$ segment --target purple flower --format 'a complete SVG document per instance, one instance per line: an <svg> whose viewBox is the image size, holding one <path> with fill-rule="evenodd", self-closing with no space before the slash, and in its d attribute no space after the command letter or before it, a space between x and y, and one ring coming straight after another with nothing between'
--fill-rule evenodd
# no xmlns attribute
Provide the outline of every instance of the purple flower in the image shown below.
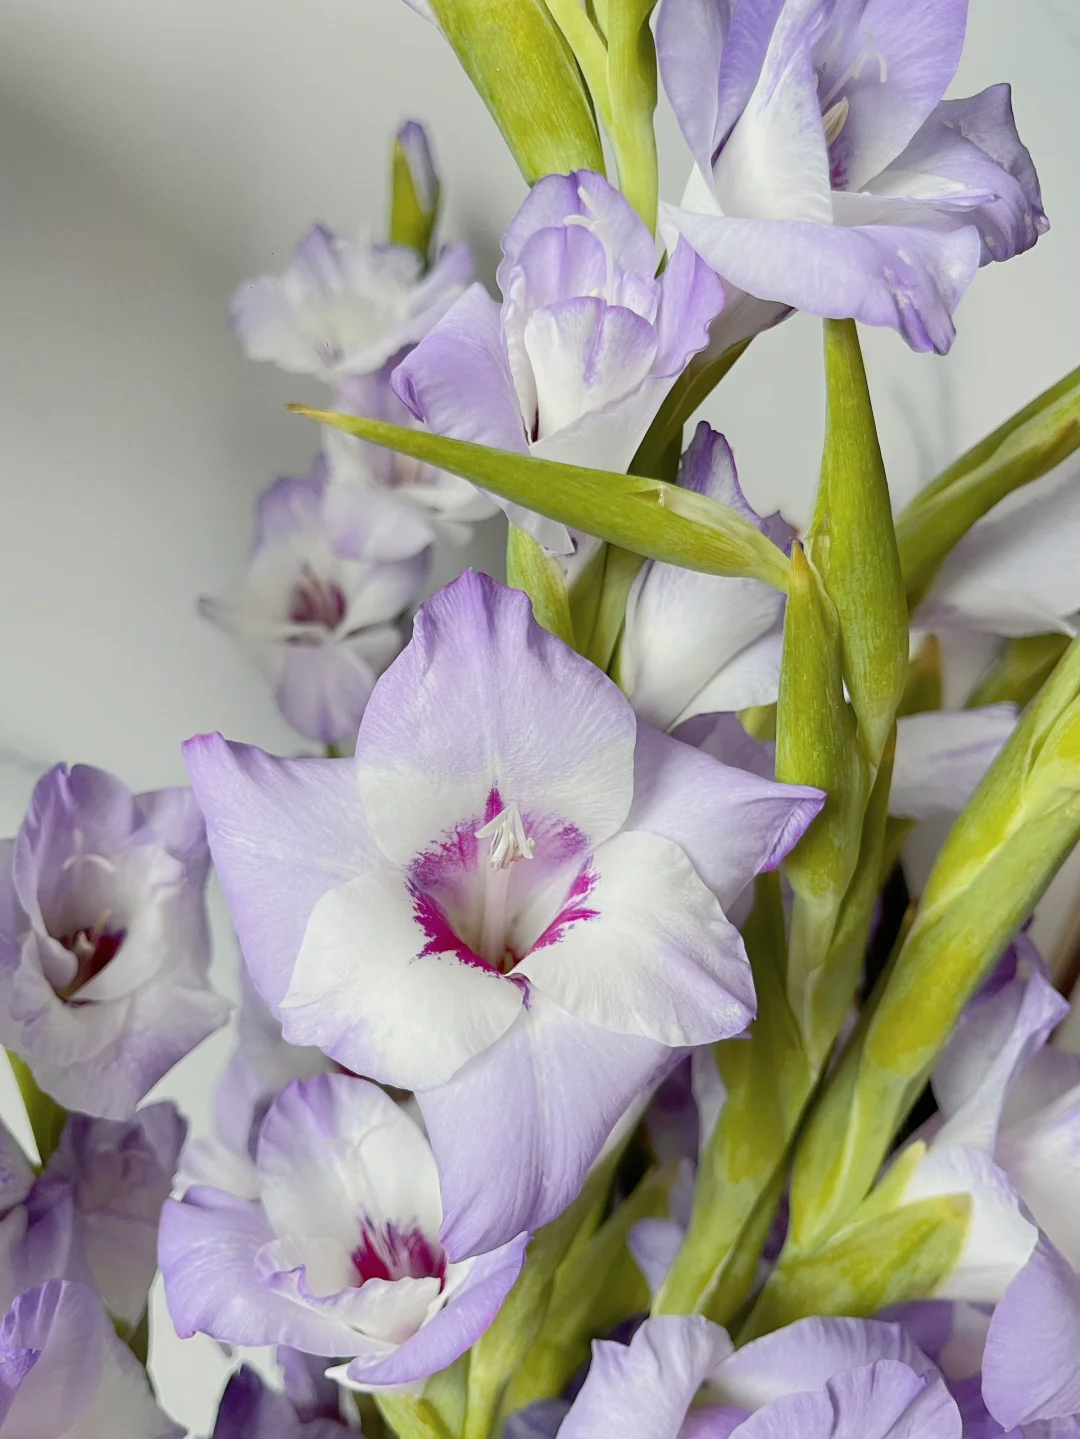
<svg viewBox="0 0 1080 1439"><path fill-rule="evenodd" d="M361 1388L406 1384L443 1369L472 1345L492 1321L522 1266L527 1235L521 1235L496 1251L456 1264L449 1260L437 1238L442 1214L434 1159L419 1127L379 1087L347 1075L321 1075L291 1084L270 1106L258 1140L259 1199L254 1202L202 1187L165 1206L160 1231L160 1260L170 1312L182 1337L201 1331L230 1344L283 1344L307 1353L349 1359L335 1375L340 1383Z"/></svg>
<svg viewBox="0 0 1080 1439"><path fill-rule="evenodd" d="M285 761L213 736L191 740L185 750L248 965L265 1001L282 1015L286 1039L318 1046L351 1070L417 1092L438 1161L447 1215L442 1239L452 1259L482 1251L551 1218L569 1202L618 1118L670 1066L672 1051L739 1033L753 1014L753 987L741 940L723 913L757 872L786 854L821 807L821 792L757 780L642 726L611 681L535 623L527 596L468 572L420 607L411 644L376 686L361 726L356 761Z"/></svg>
<svg viewBox="0 0 1080 1439"><path fill-rule="evenodd" d="M52 1281L20 1294L0 1324L0 1435L7 1439L115 1439L180 1439L184 1431L169 1421L155 1403L143 1367L120 1340L94 1292L80 1283Z"/></svg>
<svg viewBox="0 0 1080 1439"><path fill-rule="evenodd" d="M372 489L386 493L400 504L408 506L428 528L429 539L464 545L471 536L473 524L498 512L495 503L468 481L393 451L375 446L329 426L324 433L323 450L330 481L325 508L330 529L354 527L356 510L362 514L367 493ZM418 420L390 388L392 363L375 374L344 379L335 402L335 409L403 426L420 428Z"/></svg>
<svg viewBox="0 0 1080 1439"><path fill-rule="evenodd" d="M782 640L784 597L770 586L754 580L711 576L657 562L646 562L631 588L617 663L619 680L639 717L664 731L697 715L774 703L777 697ZM680 464L679 484L731 506L786 550L792 533L779 514L764 520L748 504L739 485L733 457L725 439L702 420Z"/></svg>
<svg viewBox="0 0 1080 1439"><path fill-rule="evenodd" d="M920 0L905 6L882 0L664 0L656 35L664 84L697 164L681 207L662 206L662 229L685 237L732 289L723 327L739 318L739 334L752 333L746 310L758 312L760 328L791 307L814 314L895 328L915 350L948 351L954 337L953 312L981 263L1008 258L1032 246L1047 227L1034 167L1014 128L1009 87L999 84L968 100L941 101L961 55L968 0Z"/></svg>
<svg viewBox="0 0 1080 1439"><path fill-rule="evenodd" d="M506 232L498 279L503 298L501 308L475 284L394 372L394 387L410 409L436 433L573 464L624 472L663 400L692 355L706 346L708 326L723 304L722 284L686 244L678 245L659 279L652 235L621 194L598 175L581 170L571 175L549 175L536 184ZM558 554L573 548L565 527L515 505L503 505L511 520Z"/></svg>
<svg viewBox="0 0 1080 1439"><path fill-rule="evenodd" d="M1010 637L1052 632L1075 635L1080 607L1080 567L1074 562L1080 534L1080 468L1071 462L1009 496L973 526L949 554L914 618L918 625L936 629L961 628Z"/></svg>
<svg viewBox="0 0 1080 1439"><path fill-rule="evenodd" d="M399 651L404 641L400 615L417 599L426 581L429 565L430 528L411 512L372 489L354 493L347 514L330 514L325 462L319 461L309 478L279 478L259 499L256 543L246 578L232 599L202 599L202 615L221 626L248 652L272 686L276 702L287 721L307 739L334 744L352 738L377 675Z"/></svg>
<svg viewBox="0 0 1080 1439"><path fill-rule="evenodd" d="M898 1325L847 1319L804 1319L733 1352L727 1332L700 1316L671 1317L646 1320L629 1345L595 1342L590 1372L559 1432L559 1439L790 1439L955 1439L961 1435L960 1414L937 1370Z"/></svg>
<svg viewBox="0 0 1080 1439"><path fill-rule="evenodd" d="M268 1387L256 1371L245 1366L232 1375L220 1400L212 1439L337 1439L354 1432L338 1417L326 1414L308 1414L302 1405L294 1403L288 1391L280 1393Z"/></svg>
<svg viewBox="0 0 1080 1439"><path fill-rule="evenodd" d="M133 1328L146 1308L147 1295L157 1269L157 1230L162 1207L169 1194L187 1124L170 1102L142 1108L129 1123L72 1115L43 1174L25 1198L27 1231L23 1241L25 1266L38 1269L33 1282L50 1276L83 1280L96 1288L112 1317Z"/></svg>
<svg viewBox="0 0 1080 1439"><path fill-rule="evenodd" d="M108 773L89 767L60 765L44 776L35 788L27 815L15 840L0 842L0 1041L27 1061L39 1086L68 1108L110 1119L126 1119L143 1096L184 1055L224 1021L229 1007L208 985L209 938L203 893L209 864L203 821L191 791L179 788L134 795Z"/></svg>
<svg viewBox="0 0 1080 1439"><path fill-rule="evenodd" d="M426 275L422 258L409 246L373 245L344 240L318 224L299 242L284 273L244 282L234 295L229 317L246 353L251 359L272 361L285 371L312 375L335 385L345 376L375 372L402 349L422 338L459 296L473 274L472 256L466 244L447 247Z"/></svg>

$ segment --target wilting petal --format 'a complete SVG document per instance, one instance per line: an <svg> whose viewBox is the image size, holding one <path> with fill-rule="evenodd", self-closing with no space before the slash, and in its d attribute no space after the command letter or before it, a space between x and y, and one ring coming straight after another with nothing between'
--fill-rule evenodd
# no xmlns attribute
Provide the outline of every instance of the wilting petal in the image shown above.
<svg viewBox="0 0 1080 1439"><path fill-rule="evenodd" d="M488 1250L553 1219L577 1196L588 1170L620 1117L634 1100L645 1093L671 1062L671 1050L649 1039L614 1034L580 1022L535 992L511 1029L499 1041L460 1070L448 1084L417 1095L439 1168L444 1210L442 1242L452 1260Z"/></svg>
<svg viewBox="0 0 1080 1439"><path fill-rule="evenodd" d="M647 830L674 840L685 851L726 912L757 873L775 867L801 837L824 803L823 793L810 787L782 785L721 763L708 754L640 724L636 747L634 800L624 827L628 830Z"/></svg>
<svg viewBox="0 0 1080 1439"><path fill-rule="evenodd" d="M441 836L453 833L464 817L482 817L492 790L527 813L555 816L597 842L616 832L630 806L635 723L631 709L612 682L535 622L528 596L468 571L425 603L416 618L412 643L381 680L366 711L357 748L360 789L369 823L382 851L399 863L409 863Z"/></svg>
<svg viewBox="0 0 1080 1439"><path fill-rule="evenodd" d="M628 1346L606 1341L594 1342L592 1362L586 1380L559 1432L560 1439L677 1439L692 1400L705 1380L731 1351L731 1342L725 1330L700 1316L668 1316L646 1320Z"/></svg>
<svg viewBox="0 0 1080 1439"><path fill-rule="evenodd" d="M1045 1238L1041 1238L1027 1265L1006 1290L991 1319L983 1356L983 1396L990 1412L1006 1430L1046 1420L1059 1420L1080 1413L1080 1277Z"/></svg>
<svg viewBox="0 0 1080 1439"><path fill-rule="evenodd" d="M863 323L896 328L914 349L947 352L956 333L951 316L979 267L981 238L973 224L949 231L914 226L864 225L849 228L796 220L782 222L747 218L717 218L664 206L665 217L728 282L762 299L779 302L821 317L857 319Z"/></svg>
<svg viewBox="0 0 1080 1439"><path fill-rule="evenodd" d="M940 815L956 815L964 807L1016 724L1016 706L1009 704L999 704L977 709L952 712L928 712L899 718L889 811L895 816L923 821Z"/></svg>
<svg viewBox="0 0 1080 1439"><path fill-rule="evenodd" d="M312 910L323 895L377 864L357 786L355 762L348 760L276 759L255 747L227 743L220 735L204 735L186 742L183 750L196 795L207 821L211 849L249 969L263 999L275 1012L285 994Z"/></svg>
<svg viewBox="0 0 1080 1439"><path fill-rule="evenodd" d="M678 844L654 834L624 833L604 843L593 857L596 880L587 901L598 912L595 922L571 926L552 945L538 945L516 968L542 993L575 1017L606 1029L659 1041L672 1047L693 1046L731 1037L746 1028L757 1006L742 940Z"/></svg>

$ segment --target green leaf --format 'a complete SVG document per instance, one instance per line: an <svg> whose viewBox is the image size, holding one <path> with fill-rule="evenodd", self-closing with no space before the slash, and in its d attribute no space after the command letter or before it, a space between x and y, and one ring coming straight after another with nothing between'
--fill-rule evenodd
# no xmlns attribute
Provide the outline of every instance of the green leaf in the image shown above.
<svg viewBox="0 0 1080 1439"><path fill-rule="evenodd" d="M740 1344L806 1317L838 1315L869 1318L889 1306L931 1297L954 1270L970 1226L971 1201L968 1195L948 1195L919 1201L879 1214L845 1228L812 1253L783 1259L769 1278L739 1338Z"/></svg>
<svg viewBox="0 0 1080 1439"><path fill-rule="evenodd" d="M375 1393L375 1399L379 1412L399 1439L455 1439L442 1422L433 1406L422 1398L391 1391Z"/></svg>
<svg viewBox="0 0 1080 1439"><path fill-rule="evenodd" d="M790 566L784 554L752 525L728 506L662 481L562 464L359 417L294 405L289 408L319 422L437 466L545 516L645 556L706 573L755 578L784 591Z"/></svg>
<svg viewBox="0 0 1080 1439"><path fill-rule="evenodd" d="M566 173L583 167L604 174L603 151L592 108L577 62L543 0L430 0L440 26L499 127L527 182L532 184L549 173Z"/></svg>
<svg viewBox="0 0 1080 1439"><path fill-rule="evenodd" d="M658 202L658 160L653 117L657 102L657 63L655 45L649 21L657 0L621 0L609 9L607 34L610 111L609 130L618 170L620 188L651 231L656 228Z"/></svg>
<svg viewBox="0 0 1080 1439"><path fill-rule="evenodd" d="M1005 702L1015 703L1022 710L1039 691L1068 648L1070 638L1057 632L1013 639L1007 642L1001 654L975 687L966 702L966 707L972 708Z"/></svg>
<svg viewBox="0 0 1080 1439"><path fill-rule="evenodd" d="M806 548L839 617L845 677L868 759L876 767L888 737L904 687L908 656L907 605L886 478L857 330L853 320L824 321L827 389L827 421L822 473Z"/></svg>
<svg viewBox="0 0 1080 1439"><path fill-rule="evenodd" d="M507 549L507 583L529 595L537 622L571 647L575 647L575 638L565 577L556 559L525 532L511 525L508 532Z"/></svg>
<svg viewBox="0 0 1080 1439"><path fill-rule="evenodd" d="M42 1169L58 1145L68 1117L67 1111L50 1096L39 1088L29 1067L21 1057L9 1050L7 1056L21 1095L39 1155L39 1164Z"/></svg>
<svg viewBox="0 0 1080 1439"><path fill-rule="evenodd" d="M914 609L927 592L944 559L975 522L1011 492L1044 476L1080 447L1080 369L1074 370L964 455L914 498L896 522L897 537L910 608Z"/></svg>

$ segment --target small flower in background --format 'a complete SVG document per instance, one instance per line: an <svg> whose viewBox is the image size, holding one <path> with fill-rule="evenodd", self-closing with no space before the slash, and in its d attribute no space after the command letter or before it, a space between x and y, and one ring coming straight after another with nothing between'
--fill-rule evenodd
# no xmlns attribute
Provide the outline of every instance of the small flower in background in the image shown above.
<svg viewBox="0 0 1080 1439"><path fill-rule="evenodd" d="M329 483L325 462L319 460L307 478L282 478L269 487L258 499L256 542L246 577L232 599L202 599L201 613L232 635L266 676L283 716L302 736L325 745L352 739L377 676L400 650L405 639L400 617L420 596L428 575L430 529L420 517L372 489L354 493L347 514L329 514Z"/></svg>
<svg viewBox="0 0 1080 1439"><path fill-rule="evenodd" d="M658 279L654 238L622 195L597 174L581 171L571 175L551 175L537 182L505 234L498 281L503 297L502 308L475 284L394 371L394 387L410 409L436 433L554 460L612 471L625 471L661 404L692 355L706 346L709 325L723 305L723 286L687 245L678 245ZM557 554L570 554L572 545L565 526L499 500L511 519Z"/></svg>
<svg viewBox="0 0 1080 1439"><path fill-rule="evenodd" d="M1008 638L1051 632L1075 635L1080 611L1080 566L1076 561L1080 527L1080 469L1072 461L1009 496L973 526L949 554L913 619L913 624L933 629L972 629Z"/></svg>
<svg viewBox="0 0 1080 1439"><path fill-rule="evenodd" d="M761 868L778 863L820 809L821 792L756 779L644 727L611 681L534 622L527 597L468 571L421 607L409 648L377 685L361 726L356 763L280 760L210 735L188 743L185 756L210 827L215 856L252 977L292 1042L315 1043L351 1070L416 1092L439 1164L446 1216L442 1240L453 1258L481 1251L553 1217L571 1200L617 1119L667 1070L675 1050L739 1033L753 1014L754 992L741 940L723 913Z"/></svg>
<svg viewBox="0 0 1080 1439"><path fill-rule="evenodd" d="M157 1268L157 1232L162 1206L169 1195L187 1126L171 1102L141 1108L129 1123L71 1115L58 1145L26 1199L27 1231L23 1242L30 1270L51 1252L60 1264L52 1274L37 1273L33 1282L49 1276L83 1280L96 1288L111 1316L133 1330L146 1308L147 1296Z"/></svg>
<svg viewBox="0 0 1080 1439"><path fill-rule="evenodd" d="M341 1419L338 1386L331 1381L294 1383L293 1376L300 1370L302 1380L310 1381L311 1377L306 1371L306 1357L291 1351L280 1351L279 1357L288 1352L291 1358L283 1360L285 1371L285 1392L281 1393L270 1388L254 1370L244 1366L231 1376L220 1401L212 1439L339 1439L343 1435L357 1433ZM319 1370L325 1369L325 1361L319 1360Z"/></svg>
<svg viewBox="0 0 1080 1439"><path fill-rule="evenodd" d="M953 312L981 264L1009 258L1029 248L1048 227L1034 167L1016 132L1008 85L997 85L967 100L941 101L961 56L968 0L926 0L904 7L882 0L833 5L821 0L745 0L731 12L724 0L664 0L656 38L663 83L697 164L681 206L662 205L662 230L685 237L733 290L714 342L734 325L725 345L773 322L788 308L895 328L915 350L948 351L954 337Z"/></svg>
<svg viewBox="0 0 1080 1439"><path fill-rule="evenodd" d="M777 697L783 634L784 595L760 581L712 576L649 560L642 568L631 587L617 662L617 677L640 718L663 731L699 715L774 703ZM733 507L783 549L789 548L792 532L778 514L762 520L747 502L740 487L732 453L725 439L702 421L681 461L678 484Z"/></svg>
<svg viewBox="0 0 1080 1439"><path fill-rule="evenodd" d="M423 258L409 246L373 245L341 239L322 226L315 226L298 244L284 273L248 281L240 286L229 309L231 321L249 359L272 361L287 372L309 374L335 386L346 376L376 372L404 348L419 341L455 301L473 276L473 260L467 244L449 245L426 274Z"/></svg>
<svg viewBox="0 0 1080 1439"><path fill-rule="evenodd" d="M260 1132L256 1156L260 1196L257 1203L203 1187L167 1204L161 1223L160 1259L171 1315L181 1336L200 1331L232 1344L284 1344L306 1353L348 1360L335 1375L339 1382L360 1388L405 1384L443 1369L473 1344L490 1323L521 1269L528 1236L522 1235L493 1252L452 1264L438 1241L441 1212L438 1178L430 1149L418 1125L376 1085L346 1075L322 1075L292 1084L272 1103Z"/></svg>
<svg viewBox="0 0 1080 1439"><path fill-rule="evenodd" d="M90 767L60 765L40 779L17 837L0 844L0 1042L24 1059L39 1086L65 1107L108 1119L126 1119L143 1096L185 1054L225 1021L230 1006L208 987L209 939L204 895L209 859L202 818L190 789L176 788L135 795L111 775Z"/></svg>
<svg viewBox="0 0 1080 1439"><path fill-rule="evenodd" d="M625 1439L629 1435L665 1439L825 1439L849 1435L877 1439L961 1439L961 1416L937 1369L896 1324L848 1319L804 1319L734 1351L726 1331L700 1316L647 1319L627 1346L607 1341L594 1343L592 1364L580 1392L558 1431L560 1439Z"/></svg>
<svg viewBox="0 0 1080 1439"><path fill-rule="evenodd" d="M182 1439L183 1431L158 1409L143 1367L116 1334L94 1291L80 1283L51 1281L19 1295L0 1324L0 1435L7 1439L111 1439Z"/></svg>
<svg viewBox="0 0 1080 1439"><path fill-rule="evenodd" d="M356 526L358 510L362 514L367 490L383 491L430 525L430 539L461 545L469 541L474 523L497 513L497 504L468 481L393 451L372 445L329 426L324 432L323 451L330 481L326 503L327 522L332 531L348 531ZM395 394L389 381L394 362L377 373L343 379L335 403L335 409L403 426L419 428L419 421Z"/></svg>

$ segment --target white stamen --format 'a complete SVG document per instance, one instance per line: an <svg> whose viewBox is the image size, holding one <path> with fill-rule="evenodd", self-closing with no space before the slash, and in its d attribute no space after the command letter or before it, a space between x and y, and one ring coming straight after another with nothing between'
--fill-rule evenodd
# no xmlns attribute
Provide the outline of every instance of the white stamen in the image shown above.
<svg viewBox="0 0 1080 1439"><path fill-rule="evenodd" d="M527 834L516 802L510 801L492 820L476 831L477 839L490 838L489 862L492 869L506 869L517 859L531 860L534 856L534 842Z"/></svg>
<svg viewBox="0 0 1080 1439"><path fill-rule="evenodd" d="M826 146L831 147L841 133L850 113L850 103L847 97L843 97L829 108L823 116L824 134Z"/></svg>
<svg viewBox="0 0 1080 1439"><path fill-rule="evenodd" d="M865 49L833 85L829 92L821 101L821 107L823 112L831 106L843 88L849 83L859 79L866 64L870 59L878 62L880 83L885 84L888 79L888 71L885 57L881 52Z"/></svg>
<svg viewBox="0 0 1080 1439"><path fill-rule="evenodd" d="M107 873L115 873L117 867L115 862L104 855L84 852L84 832L80 829L76 828L73 833L75 847L73 852L62 864L61 868L63 873L83 862L96 864Z"/></svg>

